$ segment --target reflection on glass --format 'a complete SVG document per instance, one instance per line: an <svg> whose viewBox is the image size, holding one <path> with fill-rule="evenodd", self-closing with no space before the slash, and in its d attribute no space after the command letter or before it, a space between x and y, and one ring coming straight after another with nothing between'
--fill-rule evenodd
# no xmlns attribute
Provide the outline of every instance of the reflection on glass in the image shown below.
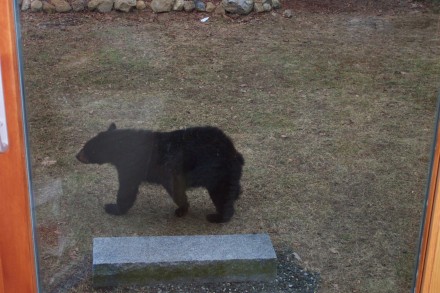
<svg viewBox="0 0 440 293"><path fill-rule="evenodd" d="M234 203L238 198L241 192L240 181L244 160L241 154L236 151L231 140L220 129L213 127L195 127L169 132L154 132L146 130L126 129L117 129L113 122L109 128L89 140L79 152L76 157L80 162L88 164L103 164L108 163L116 167L119 180L119 185L116 204L105 204L105 211L112 215L125 215L133 205L137 197L139 186L143 181L162 185L178 207L175 211L176 217L182 217L188 213L189 205L186 190L190 188L205 187L216 209L216 213L207 215L207 221L214 223L221 223L228 222L234 214Z"/></svg>
<svg viewBox="0 0 440 293"><path fill-rule="evenodd" d="M27 97L42 283L46 291L93 292L90 276L92 239L101 236L124 236L269 233L279 257L278 283L254 285L257 292L288 292L298 287L314 289L319 285L321 292L404 292L410 288L426 179L440 66L437 61L439 45L433 38L436 33L438 17L430 12L422 14L407 10L397 15L386 9L381 14L347 13L314 14L307 10L298 12L293 18L282 18L282 10L245 17L230 18L217 16L202 24L196 13L153 14L149 11L115 14L74 13L68 14L21 14ZM212 187L187 190L189 210L183 190L190 186L206 186L206 181L198 182L199 176L183 176L187 166L203 166L213 161L212 156L203 161L199 142L188 150L196 152L196 160L178 152L182 145L161 143L161 139L176 130L180 141L185 139L186 128L207 125L218 127L234 141L234 147L218 148L229 154L226 160L214 160L232 179L221 187L237 195L242 161L235 148L246 160L240 182L243 192L234 204L235 214L227 224L213 224L205 220L206 214L213 214ZM84 143L107 128L113 121L122 129L147 129L160 132L165 136L135 143L134 149L144 146L146 151L126 168L142 177L122 179L132 181L119 192L122 174L109 164L84 166L75 157ZM217 213L209 219L216 222L229 220L232 215L232 202L217 205ZM157 149L165 159L152 172L146 171ZM217 284L211 290L231 288L253 291L245 284ZM197 168L200 178L220 180L211 167L207 172ZM137 186L144 178L164 185ZM120 149L111 138L103 148ZM119 199L131 193L131 200L121 203ZM119 153L108 157L105 161L118 160ZM138 156L130 148L123 156ZM121 144L128 144L131 139L123 139ZM136 193L136 204L130 207Z"/></svg>

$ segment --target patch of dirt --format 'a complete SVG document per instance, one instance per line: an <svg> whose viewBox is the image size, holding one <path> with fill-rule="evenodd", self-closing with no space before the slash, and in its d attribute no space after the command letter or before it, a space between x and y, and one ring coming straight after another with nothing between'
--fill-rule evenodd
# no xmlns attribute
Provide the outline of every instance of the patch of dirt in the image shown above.
<svg viewBox="0 0 440 293"><path fill-rule="evenodd" d="M62 233L59 231L59 227L58 224L53 223L51 224L47 224L39 225L37 229L37 233L39 237L39 243L41 243L41 245L46 246L53 247L58 245L59 243L59 235Z"/></svg>
<svg viewBox="0 0 440 293"><path fill-rule="evenodd" d="M296 275L296 267L318 275L320 292L405 292L411 284L432 137L435 105L440 73L439 17L421 4L413 7L412 2L358 2L355 9L341 9L353 2L317 1L284 1L284 9L291 7L297 12L289 19L282 17L282 11L236 18L217 16L202 24L205 13L172 13L155 15L150 12L119 13L23 14L21 22L34 186L38 203L36 208L37 230L40 236L41 277L44 291L56 290L63 281L78 278L68 290L75 292L94 292L88 273L92 238L102 236L175 235L253 233L269 233L282 261L292 251L301 256L292 273L285 273L283 286L293 282L293 287L270 287L286 293L300 282L289 278ZM174 217L174 205L161 187L142 186L136 205L123 218L104 214L103 204L116 201L117 175L111 166L87 166L77 163L74 156L86 140L107 127L112 121L123 127L168 130L190 126L211 124L222 128L233 140L246 161L243 177L243 194L236 207L237 213L229 224L215 225L206 222L205 215L214 210L204 190L189 191L190 213L180 220ZM254 284L248 284L239 290L252 292ZM62 225L57 230L52 223Z"/></svg>

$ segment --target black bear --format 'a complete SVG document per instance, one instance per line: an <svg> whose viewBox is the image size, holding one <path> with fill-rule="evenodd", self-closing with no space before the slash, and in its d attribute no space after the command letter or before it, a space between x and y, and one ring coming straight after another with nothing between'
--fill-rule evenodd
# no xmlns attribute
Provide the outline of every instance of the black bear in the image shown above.
<svg viewBox="0 0 440 293"><path fill-rule="evenodd" d="M99 164L110 163L116 167L119 181L119 187L116 204L105 204L105 212L114 215L123 215L133 206L137 196L139 185L144 181L155 184L159 184L164 187L178 207L175 211L175 216L182 217L187 213L189 206L186 194L187 189L197 187L206 187L216 209L216 213L207 215L207 220L211 222L220 223L229 221L234 213L234 203L238 198L241 191L240 182L244 161L243 157L235 148L230 138L217 128L208 126L188 128L169 132L159 132L146 130L128 129L116 129L116 125L112 123L108 130L100 133L88 141L75 157L83 163L94 163Z"/></svg>

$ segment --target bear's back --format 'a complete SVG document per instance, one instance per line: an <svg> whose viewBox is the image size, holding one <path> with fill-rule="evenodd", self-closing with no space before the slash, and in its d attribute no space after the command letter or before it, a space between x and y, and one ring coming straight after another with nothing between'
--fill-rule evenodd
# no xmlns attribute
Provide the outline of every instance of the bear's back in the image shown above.
<svg viewBox="0 0 440 293"><path fill-rule="evenodd" d="M163 151L172 153L177 152L182 152L187 156L195 157L218 156L220 155L225 158L233 157L237 153L231 140L219 128L208 126L203 127L194 127L168 132L159 133L159 144Z"/></svg>
<svg viewBox="0 0 440 293"><path fill-rule="evenodd" d="M172 168L184 173L188 186L193 187L206 186L210 186L212 182L217 182L219 177L225 176L234 168L240 169L243 164L243 158L236 150L232 142L220 129L208 126L206 127L195 127L168 132L157 133L160 162L161 165L172 166Z"/></svg>

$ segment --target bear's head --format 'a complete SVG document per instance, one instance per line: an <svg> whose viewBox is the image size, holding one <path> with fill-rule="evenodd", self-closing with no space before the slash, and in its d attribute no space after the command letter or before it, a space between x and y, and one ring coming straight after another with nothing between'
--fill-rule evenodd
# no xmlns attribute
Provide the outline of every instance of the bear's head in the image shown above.
<svg viewBox="0 0 440 293"><path fill-rule="evenodd" d="M113 143L114 138L113 136L113 132L116 128L115 123L111 123L107 131L101 132L97 135L88 141L86 143L76 156L76 157L80 162L88 164L102 164L110 162L111 156L110 152L110 147Z"/></svg>

